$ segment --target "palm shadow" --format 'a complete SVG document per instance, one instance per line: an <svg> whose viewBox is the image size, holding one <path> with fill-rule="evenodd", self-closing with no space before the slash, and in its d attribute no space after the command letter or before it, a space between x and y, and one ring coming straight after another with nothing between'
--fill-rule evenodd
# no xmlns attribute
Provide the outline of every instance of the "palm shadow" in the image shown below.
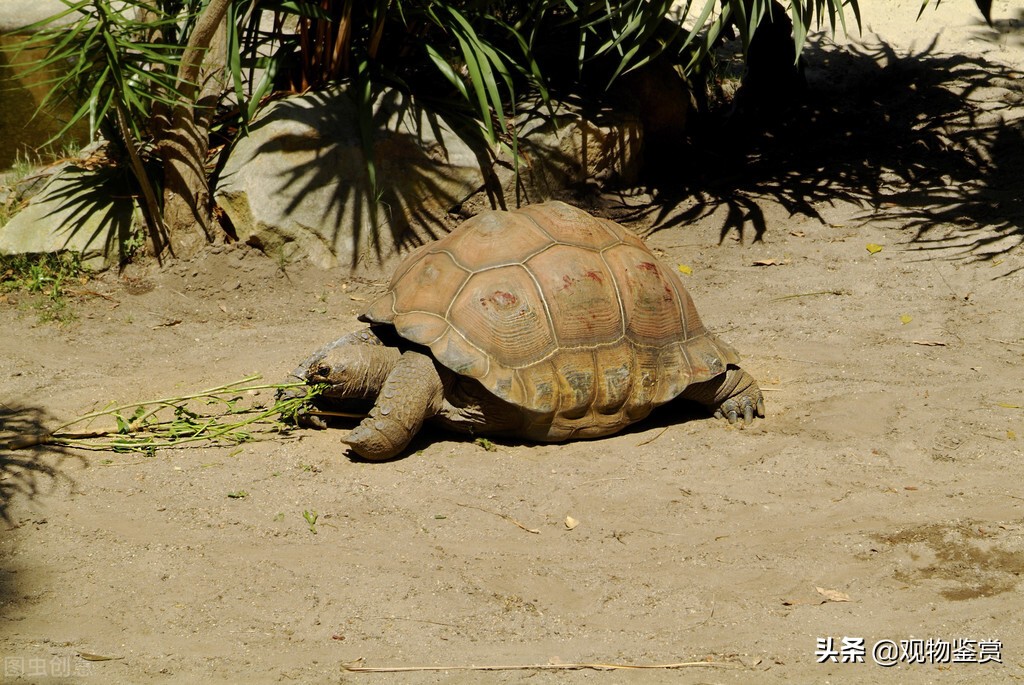
<svg viewBox="0 0 1024 685"><path fill-rule="evenodd" d="M54 418L40 407L0 404L0 517L9 527L16 527L18 523L12 514L11 507L16 500L33 500L52 491L61 484L69 484L73 487L75 482L58 466L64 458L72 456L70 450L61 446L44 444L32 438L48 434L46 424L54 424ZM20 444L24 446L16 449L11 444Z"/></svg>
<svg viewBox="0 0 1024 685"><path fill-rule="evenodd" d="M58 249L100 254L106 257L117 255L117 264L127 260L126 247L132 235L133 225L134 196L133 181L125 169L115 166L102 166L92 169L68 165L52 177L38 197L45 203L42 216L59 219L62 225L54 234L64 242Z"/></svg>
<svg viewBox="0 0 1024 685"><path fill-rule="evenodd" d="M633 210L633 217L653 222L651 232L703 220L724 209L720 241L732 234L759 240L772 228L761 207L764 202L776 202L790 213L825 221L817 207L843 202L863 207L861 219L914 229L913 243L919 248L951 250L956 256L985 261L1024 242L1024 126L1017 117L1024 101L1024 73L982 56L937 53L934 43L917 52L900 53L884 42L842 49L820 41L806 50L808 90L798 101L775 103L771 110L725 116L719 111L697 116L678 154L697 162L655 172L650 181L658 201L650 208Z"/></svg>
<svg viewBox="0 0 1024 685"><path fill-rule="evenodd" d="M460 117L447 117L414 103L411 97L394 89L379 94L370 111L357 102L350 89L333 89L275 103L274 116L261 118L249 128L254 133L264 126L280 126L281 120L299 123L299 128L283 128L257 147L253 157L297 153L297 159L277 182L276 194L289 198L283 208L284 215L294 215L313 193L327 205L322 208L323 225L316 227L325 250L334 254L336 246L350 240L352 247L352 267L366 257L384 260L393 252L404 252L436 239L450 230L449 216L466 198L453 192L455 185L444 182L442 169L451 164L476 167L480 180L473 193L483 190L493 205L503 205L501 187L492 171L493 157L485 143ZM466 143L454 152L453 144ZM370 180L371 168L376 182Z"/></svg>
<svg viewBox="0 0 1024 685"><path fill-rule="evenodd" d="M1017 8L1013 17L993 20L990 25L982 21L977 21L975 26L974 35L975 39L998 43L1008 42L1018 46L1024 44L1024 9Z"/></svg>

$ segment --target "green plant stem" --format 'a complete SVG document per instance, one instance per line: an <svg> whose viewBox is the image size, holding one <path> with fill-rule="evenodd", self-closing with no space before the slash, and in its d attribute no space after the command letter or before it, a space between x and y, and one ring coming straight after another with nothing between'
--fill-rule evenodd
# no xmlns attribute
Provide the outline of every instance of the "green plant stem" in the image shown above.
<svg viewBox="0 0 1024 685"><path fill-rule="evenodd" d="M132 171L136 178L143 196L146 209L145 213L149 230L150 245L154 255L161 266L163 248L168 242L167 230L163 220L163 216L152 181L139 155L135 138L128 123L120 95L114 100L117 124L131 163Z"/></svg>
<svg viewBox="0 0 1024 685"><path fill-rule="evenodd" d="M187 400L204 398L219 400L217 394L244 392L253 390L294 388L305 384L273 384L237 387L260 376L252 376L236 382L184 397L168 398L124 405L89 414L62 425L51 433L14 439L5 446L9 449L19 449L43 444L58 445L96 451L118 450L127 451L150 451L198 442L215 442L225 437L236 443L249 441L251 437L240 429L283 413L283 409L296 402L305 402L316 389L310 388L310 396L293 398L267 408L256 408L235 412L239 414L253 414L249 418L218 427L216 417L208 417L202 424L191 426L186 435L163 439L161 428L173 428L179 421L163 421L156 424L145 424L145 420L161 409L180 408ZM82 433L64 433L67 427L103 416L117 415L122 410L158 404L156 409L131 420L128 430L122 428ZM89 442L95 438L114 437L112 441L100 444ZM141 423L143 427L137 430L131 427Z"/></svg>
<svg viewBox="0 0 1024 685"><path fill-rule="evenodd" d="M301 383L290 384L285 386L271 384L239 388L234 386L260 379L260 375L255 374L235 382L219 386L189 395L138 402L121 405L87 414L59 426L53 433L59 432L70 426L92 419L138 407L159 404L174 406L183 401L205 397L219 393L232 392L238 392L285 387L299 387Z"/></svg>

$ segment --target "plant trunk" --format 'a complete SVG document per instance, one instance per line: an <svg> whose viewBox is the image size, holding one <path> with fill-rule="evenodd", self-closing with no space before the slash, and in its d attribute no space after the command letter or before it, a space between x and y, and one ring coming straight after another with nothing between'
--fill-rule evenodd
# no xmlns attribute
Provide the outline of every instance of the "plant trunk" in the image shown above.
<svg viewBox="0 0 1024 685"><path fill-rule="evenodd" d="M198 19L185 50L177 76L177 82L180 95L177 104L158 114L159 148L164 168L163 211L169 242L167 249L172 256L186 258L193 255L206 245L223 237L214 225L212 196L205 168L209 147L209 132L217 102L224 86L225 70L223 58L225 41L225 17L231 0L211 0Z"/></svg>

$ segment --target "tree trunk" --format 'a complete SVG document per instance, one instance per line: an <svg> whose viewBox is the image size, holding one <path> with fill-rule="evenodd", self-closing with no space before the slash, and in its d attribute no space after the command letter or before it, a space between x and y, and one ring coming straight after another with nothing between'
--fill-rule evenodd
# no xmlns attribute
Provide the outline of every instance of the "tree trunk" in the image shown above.
<svg viewBox="0 0 1024 685"><path fill-rule="evenodd" d="M194 255L205 245L222 237L214 224L212 215L213 203L207 176L204 168L209 149L209 131L217 102L224 87L225 69L223 56L225 43L225 17L231 0L211 0L198 19L182 57L177 79L180 97L175 105L157 115L158 144L164 168L163 213L169 239L168 252L173 256L184 258Z"/></svg>

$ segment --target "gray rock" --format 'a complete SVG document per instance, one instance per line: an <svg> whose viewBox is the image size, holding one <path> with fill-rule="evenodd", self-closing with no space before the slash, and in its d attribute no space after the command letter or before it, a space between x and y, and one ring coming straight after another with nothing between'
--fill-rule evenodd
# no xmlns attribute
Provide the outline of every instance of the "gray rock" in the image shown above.
<svg viewBox="0 0 1024 685"><path fill-rule="evenodd" d="M590 181L633 187L640 178L643 131L639 118L633 114L605 109L589 110L577 101L550 102L550 107L538 102L530 103L514 121L519 138L520 162L518 170L520 187L526 190L529 202L541 202L558 195L561 190ZM503 172L498 172L507 197L514 197L515 176L511 162L507 157L502 160Z"/></svg>
<svg viewBox="0 0 1024 685"><path fill-rule="evenodd" d="M489 169L486 153L477 153L442 120L413 106L406 97L393 90L383 93L374 104L372 121L377 190L370 189L356 105L344 88L327 92L305 94L272 103L233 145L214 195L234 226L238 238L285 262L304 258L324 268L356 264L356 258L386 261L401 251L447 232L447 211L482 186L485 171Z"/></svg>
<svg viewBox="0 0 1024 685"><path fill-rule="evenodd" d="M508 154L500 155L496 166L492 155L467 143L439 117L417 109L398 91L385 91L374 104L374 147L378 192L370 191L355 105L344 88L329 92L296 96L271 104L230 152L214 196L241 239L284 262L306 259L319 266L356 265L357 260L378 264L450 230L449 212L467 202L467 209L540 202L558 196L562 190L593 179L633 185L639 177L642 128L636 115L612 113L609 109L587 114L579 104L553 103L554 118L544 105L533 104L513 121L519 133L519 168ZM376 220L371 209L378 198Z"/></svg>
<svg viewBox="0 0 1024 685"><path fill-rule="evenodd" d="M2 0L0 10L0 33L18 30L67 9L66 5L58 0Z"/></svg>
<svg viewBox="0 0 1024 685"><path fill-rule="evenodd" d="M135 213L135 206L120 170L112 168L89 170L73 167L66 167L50 177L43 188L6 224L0 228L0 254L25 254L70 251L81 253L83 264L95 269L116 265L121 258L120 247L131 234Z"/></svg>

